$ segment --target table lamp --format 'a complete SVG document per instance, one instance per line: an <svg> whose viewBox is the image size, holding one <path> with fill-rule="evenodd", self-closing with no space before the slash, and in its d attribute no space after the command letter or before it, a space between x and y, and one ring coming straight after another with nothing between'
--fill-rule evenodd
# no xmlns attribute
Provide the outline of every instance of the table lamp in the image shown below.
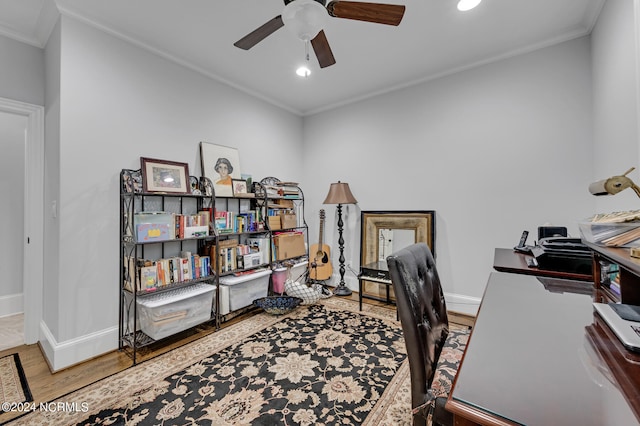
<svg viewBox="0 0 640 426"><path fill-rule="evenodd" d="M600 196L601 195L614 195L628 188L632 188L636 194L640 197L640 188L629 178L626 175L633 171L636 167L632 167L622 175L613 177L590 184L589 189L592 195Z"/></svg>
<svg viewBox="0 0 640 426"><path fill-rule="evenodd" d="M355 204L357 201L351 192L348 183L343 183L339 181L336 183L332 183L328 195L322 204L337 204L338 220L337 224L339 237L338 241L339 245L339 264L340 280L339 285L334 289L334 295L345 296L351 295L352 291L347 287L344 280L345 270L344 243L343 233L342 204Z"/></svg>

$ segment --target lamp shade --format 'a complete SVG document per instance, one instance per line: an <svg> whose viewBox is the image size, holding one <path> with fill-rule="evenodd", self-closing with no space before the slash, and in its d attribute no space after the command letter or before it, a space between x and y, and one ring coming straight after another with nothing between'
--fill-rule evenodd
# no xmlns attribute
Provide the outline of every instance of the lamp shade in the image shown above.
<svg viewBox="0 0 640 426"><path fill-rule="evenodd" d="M611 178L592 183L589 187L589 191L594 195L614 195L620 192L625 189L629 188L633 186L633 182L628 178L624 176L616 176Z"/></svg>
<svg viewBox="0 0 640 426"><path fill-rule="evenodd" d="M353 204L357 203L357 201L351 192L348 183L343 183L339 181L336 183L332 183L328 195L322 204Z"/></svg>
<svg viewBox="0 0 640 426"><path fill-rule="evenodd" d="M282 13L282 19L286 28L294 34L298 38L303 41L310 41L322 30L327 21L329 16L325 7L316 1L312 0L294 0L286 5Z"/></svg>
<svg viewBox="0 0 640 426"><path fill-rule="evenodd" d="M632 188L640 198L640 189L629 177L625 176L635 169L634 166L622 175L616 176L590 184L589 190L592 194L597 196L604 195L614 195L628 188Z"/></svg>

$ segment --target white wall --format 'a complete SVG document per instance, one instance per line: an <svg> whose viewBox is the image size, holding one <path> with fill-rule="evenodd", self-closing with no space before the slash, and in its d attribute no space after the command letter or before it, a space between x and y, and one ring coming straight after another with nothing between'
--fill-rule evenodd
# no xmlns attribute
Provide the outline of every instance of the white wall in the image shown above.
<svg viewBox="0 0 640 426"><path fill-rule="evenodd" d="M494 247L514 247L523 229L529 229L534 240L539 224L567 225L574 236L578 234L576 222L592 213L594 201L586 189L593 174L592 169L590 44L588 36L534 52L470 70L306 118L304 131L305 193L312 203L307 211L307 219L316 226L318 208L329 208L327 230L335 229L333 207L320 205L332 181L347 181L358 202L358 209L352 209L345 240L347 260L357 271L360 239L359 210L436 210L436 247L438 268L449 302L481 297L493 263ZM337 252L337 235L328 234L326 242ZM356 274L348 273L348 284L353 289L357 288ZM450 303L449 308L466 311L475 307Z"/></svg>
<svg viewBox="0 0 640 426"><path fill-rule="evenodd" d="M22 268L23 260L23 252L15 248L22 247L24 233L24 203L25 143L26 117L8 113L0 112L0 148L2 152L0 159L0 221L0 253L2 277L2 284L0 288L0 316L8 315L22 312L23 274Z"/></svg>
<svg viewBox="0 0 640 426"><path fill-rule="evenodd" d="M0 36L0 97L38 105L44 105L44 86L45 78L44 57L43 50L2 36Z"/></svg>
<svg viewBox="0 0 640 426"><path fill-rule="evenodd" d="M637 63L638 57L637 32L635 18L640 2L636 0L607 0L592 33L592 60L594 109L593 116L594 162L592 179L596 181L624 173L631 167L638 167L639 151L638 128L638 80ZM638 209L640 205L640 200L632 190L627 190L616 195L597 198L597 212L607 212ZM640 184L640 171L636 170L629 175L636 183Z"/></svg>
<svg viewBox="0 0 640 426"><path fill-rule="evenodd" d="M199 174L199 141L206 141L239 148L241 171L259 178L272 174L288 181L302 175L302 118L263 102L69 18L62 17L60 30L59 125L59 153L47 152L48 164L54 166L59 154L59 168L47 171L49 176L59 175L60 187L58 195L55 186L47 187L46 200L57 200L58 215L47 232L54 236L59 231L58 275L46 278L45 291L55 293L54 306L47 306L45 316L47 343L45 350L54 370L117 347L119 237L119 173L122 168L139 168L140 156L186 162L193 174ZM52 45L52 63L55 59L55 50Z"/></svg>
<svg viewBox="0 0 640 426"><path fill-rule="evenodd" d="M317 233L318 210L327 209L326 230L335 230L335 207L320 205L332 181L349 181L359 206L345 206L347 262L357 271L359 254L359 210L435 209L438 213L436 239L439 269L448 299L471 305L449 305L456 310L473 310L481 295L492 266L494 247L513 247L524 228L535 234L538 224L568 225L571 233L577 236L577 221L594 212L596 201L585 189L591 180L619 171L615 158L639 158L635 140L612 152L607 151L611 132L617 135L616 114L608 114L611 108L630 107L626 96L602 98L627 72L606 64L609 52L629 30L612 24L618 18L602 21L596 28L592 61L589 36L302 119L65 17L47 47L47 104L46 213L54 199L59 207L58 218L48 217L47 233L47 269L44 332L47 340L43 345L54 370L116 347L118 293L118 173L121 168L137 168L140 155L186 161L199 172L197 144L201 140L238 147L243 171L258 177L275 174L282 179L300 181L305 191L311 241ZM602 163L594 160L592 121L596 127L595 156L608 155L614 170L593 171ZM337 236L335 231L326 235L337 265ZM609 0L606 6L627 8L623 0ZM346 273L349 287L358 288L354 273ZM621 91L637 89L623 84ZM592 100L592 65L594 69Z"/></svg>

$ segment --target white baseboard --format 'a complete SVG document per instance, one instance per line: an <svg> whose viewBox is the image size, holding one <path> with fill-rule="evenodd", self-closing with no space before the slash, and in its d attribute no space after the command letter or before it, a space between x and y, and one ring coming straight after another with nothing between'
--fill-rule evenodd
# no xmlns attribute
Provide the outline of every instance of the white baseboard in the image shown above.
<svg viewBox="0 0 640 426"><path fill-rule="evenodd" d="M23 293L17 294L4 296L0 296L0 317L3 317L18 314L23 312Z"/></svg>
<svg viewBox="0 0 640 426"><path fill-rule="evenodd" d="M481 298L473 297L462 295L457 294L445 293L445 301L447 306L447 310L454 311L474 316L476 316L481 302Z"/></svg>
<svg viewBox="0 0 640 426"><path fill-rule="evenodd" d="M445 293L445 299L448 310L454 311L474 316L476 316L480 304L481 298L473 297L457 294ZM349 277L345 277L345 281L348 288L357 293L359 289L358 279L353 280ZM330 284L334 286L339 282L339 277L338 280L335 280Z"/></svg>
<svg viewBox="0 0 640 426"><path fill-rule="evenodd" d="M117 326L64 342L58 343L44 322L40 322L40 344L51 369L55 372L95 357L117 349L118 345L118 330ZM456 294L445 293L445 298L448 310L476 316L481 299L479 298ZM2 312L2 304L5 298L0 298L0 312ZM356 292L358 290L351 288Z"/></svg>
<svg viewBox="0 0 640 426"><path fill-rule="evenodd" d="M117 326L60 343L58 343L44 322L40 322L40 344L51 369L54 372L71 366L114 350L118 348L118 328Z"/></svg>

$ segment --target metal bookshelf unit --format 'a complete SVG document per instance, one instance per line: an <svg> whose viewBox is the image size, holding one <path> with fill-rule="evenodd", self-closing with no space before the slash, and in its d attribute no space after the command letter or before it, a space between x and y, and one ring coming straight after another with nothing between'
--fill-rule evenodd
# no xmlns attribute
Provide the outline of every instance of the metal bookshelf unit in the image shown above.
<svg viewBox="0 0 640 426"><path fill-rule="evenodd" d="M177 334L204 328L216 332L221 323L254 309L253 299L273 294L271 271L280 266L302 265L308 258L308 236L304 213L304 197L300 187L288 185L286 195L277 178L267 178L255 183L250 193L236 196L216 196L213 187L207 178L197 179L196 189L192 194L143 192L141 182L141 170L123 169L120 174L120 256L119 349L129 354L136 365L143 349ZM287 253L282 250L289 235L296 235L297 249Z"/></svg>
<svg viewBox="0 0 640 426"><path fill-rule="evenodd" d="M141 183L141 170L123 169L120 174L120 278L119 349L127 351L136 364L139 349L186 329L207 323L214 327L218 327L216 310L212 308L212 302L215 298L215 274L212 274L200 254L207 241L216 239L215 234L210 234L208 224L203 217L214 202L214 195L143 192ZM181 223L177 217L184 218Z"/></svg>

